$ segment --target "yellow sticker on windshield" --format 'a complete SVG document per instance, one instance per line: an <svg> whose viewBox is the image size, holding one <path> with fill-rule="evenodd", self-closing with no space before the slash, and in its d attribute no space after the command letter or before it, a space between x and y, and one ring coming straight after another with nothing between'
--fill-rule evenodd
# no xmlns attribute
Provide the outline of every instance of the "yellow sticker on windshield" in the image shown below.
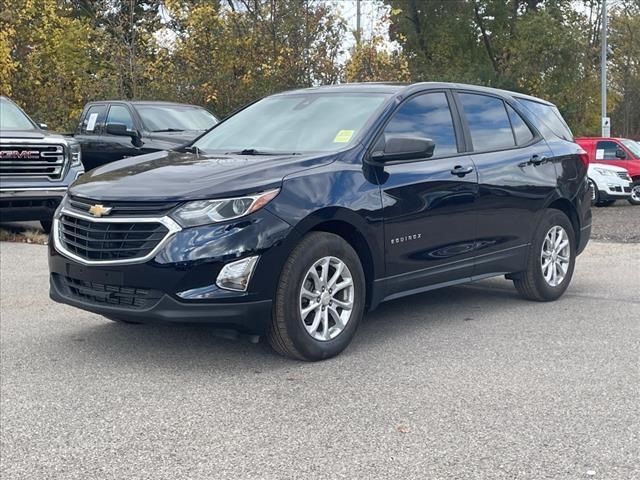
<svg viewBox="0 0 640 480"><path fill-rule="evenodd" d="M340 130L335 137L333 141L333 143L348 143L351 139L354 133L354 130Z"/></svg>

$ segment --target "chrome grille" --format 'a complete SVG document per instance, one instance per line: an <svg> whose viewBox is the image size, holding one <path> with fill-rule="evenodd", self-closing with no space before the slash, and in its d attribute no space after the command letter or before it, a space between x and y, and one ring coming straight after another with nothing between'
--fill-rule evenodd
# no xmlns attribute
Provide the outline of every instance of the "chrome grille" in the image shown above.
<svg viewBox="0 0 640 480"><path fill-rule="evenodd" d="M65 165L65 151L62 145L7 144L6 144L0 145L0 176L5 177L45 177L53 180L62 178Z"/></svg>
<svg viewBox="0 0 640 480"><path fill-rule="evenodd" d="M160 222L98 222L66 214L62 214L59 220L59 235L58 239L66 250L83 259L93 261L108 261L141 258L150 254L166 236L169 232L168 228Z"/></svg>

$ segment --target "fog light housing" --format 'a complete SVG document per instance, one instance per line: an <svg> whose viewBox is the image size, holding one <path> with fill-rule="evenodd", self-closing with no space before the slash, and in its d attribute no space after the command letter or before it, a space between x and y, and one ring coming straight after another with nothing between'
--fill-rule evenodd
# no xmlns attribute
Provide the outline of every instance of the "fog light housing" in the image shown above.
<svg viewBox="0 0 640 480"><path fill-rule="evenodd" d="M224 266L217 277L216 284L219 288L229 290L245 292L247 289L255 266L259 257L257 256L253 256L229 263Z"/></svg>

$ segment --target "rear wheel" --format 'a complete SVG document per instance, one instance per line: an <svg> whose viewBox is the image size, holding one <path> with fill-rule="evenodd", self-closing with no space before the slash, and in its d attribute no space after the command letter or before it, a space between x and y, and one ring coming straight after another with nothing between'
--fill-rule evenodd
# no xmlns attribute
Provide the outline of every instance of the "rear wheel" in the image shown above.
<svg viewBox="0 0 640 480"><path fill-rule="evenodd" d="M571 281L575 266L576 246L574 229L568 217L561 211L551 209L546 212L537 229L528 253L527 270L513 277L514 284L521 297L536 301L553 301L560 297L566 290Z"/></svg>
<svg viewBox="0 0 640 480"><path fill-rule="evenodd" d="M631 195L629 199L627 200L633 205L640 205L640 180L632 185Z"/></svg>
<svg viewBox="0 0 640 480"><path fill-rule="evenodd" d="M350 245L339 236L323 232L312 232L305 237L292 252L284 265L279 281L275 298L272 319L267 336L269 343L279 353L285 356L307 361L315 361L330 358L342 352L349 344L354 336L364 311L365 291L364 273L357 254Z"/></svg>

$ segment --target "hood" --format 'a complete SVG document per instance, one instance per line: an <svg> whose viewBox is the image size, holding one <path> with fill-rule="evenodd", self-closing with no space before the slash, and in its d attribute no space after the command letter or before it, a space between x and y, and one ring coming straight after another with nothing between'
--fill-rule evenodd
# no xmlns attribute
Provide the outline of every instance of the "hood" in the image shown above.
<svg viewBox="0 0 640 480"><path fill-rule="evenodd" d="M334 156L281 156L201 155L172 151L162 151L130 158L108 164L88 172L79 178L69 189L70 194L95 200L115 201L122 200L155 201L178 201L225 197L245 194L279 186L285 176L310 168L333 162Z"/></svg>
<svg viewBox="0 0 640 480"><path fill-rule="evenodd" d="M0 138L15 139L34 139L36 140L46 138L44 137L48 135L44 131L40 130L0 130Z"/></svg>
<svg viewBox="0 0 640 480"><path fill-rule="evenodd" d="M600 169L613 171L617 173L618 172L624 172L628 174L627 169L620 167L612 165L595 163L591 163L593 164L589 164L589 168L598 168Z"/></svg>

